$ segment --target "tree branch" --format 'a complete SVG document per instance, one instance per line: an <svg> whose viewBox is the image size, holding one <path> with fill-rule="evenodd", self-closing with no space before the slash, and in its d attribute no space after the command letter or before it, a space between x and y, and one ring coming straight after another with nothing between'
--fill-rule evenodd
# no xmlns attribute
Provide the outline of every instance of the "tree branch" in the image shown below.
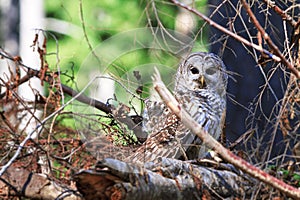
<svg viewBox="0 0 300 200"><path fill-rule="evenodd" d="M61 185L54 181L49 179L47 176L41 174L29 172L30 171L20 168L10 167L6 172L0 179L0 197L6 198L14 196L21 197L26 197L32 199L53 199L76 200L81 200L82 198L80 194L69 187L65 185Z"/></svg>
<svg viewBox="0 0 300 200"><path fill-rule="evenodd" d="M258 45L250 42L244 38L234 33L220 25L213 21L205 15L198 11L176 0L171 0L174 4L187 10L195 14L201 18L212 26L216 28L240 42L257 50L261 52L277 62L282 62L287 68L291 70L292 73L299 79L300 79L300 73L292 64L288 62L285 58L280 52L278 48L273 49L274 47L275 46L270 46L275 53L277 55L275 55Z"/></svg>
<svg viewBox="0 0 300 200"><path fill-rule="evenodd" d="M278 47L274 44L270 37L265 31L256 18L250 7L246 2L245 0L242 0L243 7L244 7L250 18L252 22L261 34L266 41L269 46L281 60L281 61L286 67L290 69L295 76L299 79L300 77L300 73L283 55L280 51Z"/></svg>
<svg viewBox="0 0 300 200"><path fill-rule="evenodd" d="M205 167L174 159L166 158L162 158L158 164L151 163L147 163L142 167L131 163L127 163L117 160L108 158L97 163L95 169L85 170L81 171L74 176L78 190L81 192L86 200L99 199L142 199L146 200L155 199L214 199L217 197L221 199L239 197L250 197L253 186L253 182L248 180L241 174L237 174L232 171L230 166L226 169L217 169Z"/></svg>
<svg viewBox="0 0 300 200"><path fill-rule="evenodd" d="M9 89L13 89L26 82L32 77L43 78L42 81L45 81L52 85L53 81L53 74L43 74L38 70L33 69L23 64L19 59L17 60L13 57L8 55L2 51L1 53L0 51L0 56L1 56L12 61L17 63L17 64L26 68L27 70L27 74L20 79L17 83L13 83L5 84L9 86ZM71 96L77 96L76 100L77 100L82 103L89 104L87 105L92 105L96 108L106 113L107 114L111 114L112 112L112 106L86 96L86 95L82 94L78 95L80 93L63 84L61 84L62 90L67 94ZM6 92L4 92L0 94L0 99L4 97L6 94Z"/></svg>
<svg viewBox="0 0 300 200"><path fill-rule="evenodd" d="M265 4L273 9L278 15L282 17L283 20L285 20L290 23L291 26L296 29L297 27L297 23L293 18L280 8L277 6L275 1L267 0L263 0Z"/></svg>

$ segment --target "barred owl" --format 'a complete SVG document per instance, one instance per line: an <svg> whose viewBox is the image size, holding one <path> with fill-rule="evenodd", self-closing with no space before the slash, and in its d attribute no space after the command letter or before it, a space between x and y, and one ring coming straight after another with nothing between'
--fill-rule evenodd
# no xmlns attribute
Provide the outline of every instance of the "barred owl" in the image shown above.
<svg viewBox="0 0 300 200"><path fill-rule="evenodd" d="M197 52L189 55L179 66L175 78L174 96L186 111L210 134L217 140L220 136L224 122L226 107L226 95L227 75L225 71L225 67L221 59L214 54L210 53ZM201 140L196 136L182 124L179 118L174 114L161 102L147 102L145 116L145 127L150 133L144 144L135 151L135 153L125 159L130 162L143 163L143 162L156 161L158 157L166 157L180 159L194 159L202 157L207 149L201 144Z"/></svg>

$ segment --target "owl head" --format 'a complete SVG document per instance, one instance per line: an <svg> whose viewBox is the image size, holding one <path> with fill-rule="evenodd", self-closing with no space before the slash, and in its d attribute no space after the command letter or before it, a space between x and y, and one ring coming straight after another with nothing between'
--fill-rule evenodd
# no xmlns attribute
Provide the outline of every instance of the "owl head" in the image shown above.
<svg viewBox="0 0 300 200"><path fill-rule="evenodd" d="M216 55L212 53L197 52L189 55L180 65L177 71L176 75L175 88L175 92L197 91L204 90L210 90L211 92L215 92L221 96L226 95L227 75L225 71L225 66L222 60Z"/></svg>

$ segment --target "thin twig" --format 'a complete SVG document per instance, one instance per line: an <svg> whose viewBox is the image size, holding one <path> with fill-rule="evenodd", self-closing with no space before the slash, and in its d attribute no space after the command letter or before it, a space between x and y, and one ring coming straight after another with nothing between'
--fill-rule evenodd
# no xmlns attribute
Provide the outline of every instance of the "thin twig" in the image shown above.
<svg viewBox="0 0 300 200"><path fill-rule="evenodd" d="M197 10L182 3L176 0L171 0L174 4L187 10L195 14L201 18L205 21L210 25L216 28L221 31L246 45L251 47L261 52L269 57L274 60L278 62L283 62L284 66L285 64L297 78L300 79L300 72L295 69L284 57L280 52L279 50L275 51L276 55L273 54L267 50L256 44L250 42L244 38L234 33L220 25L215 22Z"/></svg>
<svg viewBox="0 0 300 200"><path fill-rule="evenodd" d="M99 58L96 54L96 53L93 48L89 40L86 30L84 19L83 13L83 9L82 0L79 0L79 4L80 18L83 31L84 35L84 37L87 43L90 50L95 57L99 64L101 64L101 62Z"/></svg>
<svg viewBox="0 0 300 200"><path fill-rule="evenodd" d="M24 64L20 61L16 61L14 58L3 51L2 53L0 50L0 56L1 56L12 61L17 62L17 64L27 69L27 73L20 79L18 83L9 83L9 89L13 89L26 82L31 78L34 77L42 78L40 76L41 74L39 70L36 70L29 67ZM90 98L83 94L82 94L78 96L77 100L82 103L88 104L89 105L92 103L94 107L108 114L112 113L112 109L111 105L109 105L95 99ZM65 93L71 96L76 96L80 93L63 84L60 84L63 91ZM53 80L53 75L51 74L46 74L43 81L50 83L48 84L52 84ZM0 94L0 99L2 99L6 94L6 92L4 92Z"/></svg>
<svg viewBox="0 0 300 200"><path fill-rule="evenodd" d="M66 106L70 104L75 100L82 95L83 95L84 91L96 80L94 79L92 79L82 90L65 104L58 109L54 112L52 113L38 124L33 131L28 134L25 139L21 142L12 158L1 168L0 173L0 177L4 174L7 169L11 166L13 162L17 159L25 145L29 140L31 140L33 134L39 129L49 120L57 114L61 112Z"/></svg>
<svg viewBox="0 0 300 200"><path fill-rule="evenodd" d="M234 165L246 173L275 188L279 190L285 194L291 197L296 199L300 199L300 190L295 188L272 176L258 168L252 165L241 158L237 156L230 151L224 147L207 132L203 130L203 128L184 110L174 97L168 90L162 81L159 73L157 69L155 69L155 73L153 77L155 90L157 91L165 103L172 111L175 114L180 118L183 124L202 140L204 144L213 149L221 155L223 159Z"/></svg>
<svg viewBox="0 0 300 200"><path fill-rule="evenodd" d="M264 29L260 24L254 14L245 0L242 0L243 7L244 7L250 18L252 22L261 34L266 41L269 46L274 52L281 60L282 63L291 70L294 75L299 79L300 79L300 72L286 59L280 51L278 47L274 44L270 37L265 31Z"/></svg>
<svg viewBox="0 0 300 200"><path fill-rule="evenodd" d="M275 4L276 3L275 1L267 0L263 0L265 4L273 9L278 15L282 17L283 20L285 20L290 23L293 27L293 28L297 28L296 25L297 27L297 22L289 15Z"/></svg>

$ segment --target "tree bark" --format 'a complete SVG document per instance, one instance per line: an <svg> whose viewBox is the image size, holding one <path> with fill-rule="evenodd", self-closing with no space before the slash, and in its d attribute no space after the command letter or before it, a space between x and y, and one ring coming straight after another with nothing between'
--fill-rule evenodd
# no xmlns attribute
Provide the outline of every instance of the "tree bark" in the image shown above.
<svg viewBox="0 0 300 200"><path fill-rule="evenodd" d="M0 179L0 199L7 197L11 198L15 196L16 197L26 197L32 199L55 199L74 200L78 200L82 199L81 195L77 192L69 187L59 184L55 181L52 180L45 175L36 173L28 172L30 171L20 168L16 168L11 166Z"/></svg>
<svg viewBox="0 0 300 200"><path fill-rule="evenodd" d="M78 190L82 193L85 199L175 199L217 199L232 198L236 197L241 198L246 198L251 195L254 182L238 170L231 165L227 164L219 164L218 169L211 167L206 167L178 160L166 158L161 158L161 162L158 165L153 163L146 163L143 167L109 158L97 163L95 169L85 170L78 173L74 176Z"/></svg>

